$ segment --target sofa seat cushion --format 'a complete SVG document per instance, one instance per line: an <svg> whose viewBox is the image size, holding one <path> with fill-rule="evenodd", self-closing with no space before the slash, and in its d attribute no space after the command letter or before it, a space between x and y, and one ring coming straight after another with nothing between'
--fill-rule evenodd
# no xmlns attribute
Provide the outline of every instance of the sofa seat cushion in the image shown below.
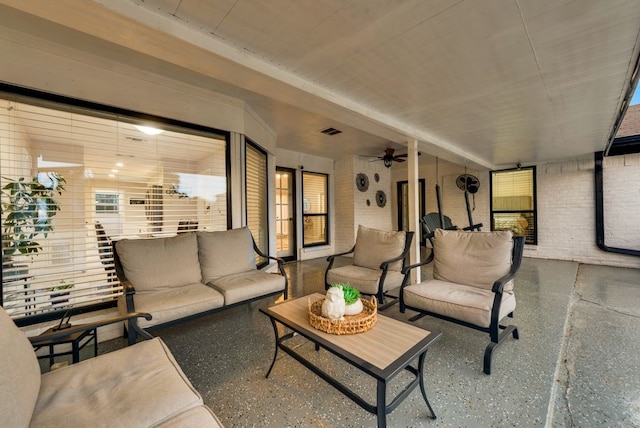
<svg viewBox="0 0 640 428"><path fill-rule="evenodd" d="M203 406L196 407L185 411L168 420L167 420L160 424L155 426L154 428L193 428L197 427L218 428L223 428L222 424L215 414L207 407L203 405Z"/></svg>
<svg viewBox="0 0 640 428"><path fill-rule="evenodd" d="M135 293L135 310L141 312L147 312L152 314L152 320L148 321L141 317L136 321L141 328L145 328L219 308L224 305L224 296L218 291L201 283L195 283L167 289L159 289L155 291L143 291ZM119 296L118 307L121 314L127 314L125 296Z"/></svg>
<svg viewBox="0 0 640 428"><path fill-rule="evenodd" d="M467 322L480 327L489 328L491 319L491 311L495 295L492 291L477 287L464 285L433 279L417 284L406 286L403 292L404 303L409 306ZM515 310L516 300L513 292L504 292L500 309L499 320Z"/></svg>
<svg viewBox="0 0 640 428"><path fill-rule="evenodd" d="M403 231L384 231L370 228L360 225L357 233L353 259L353 264L359 266L371 269L379 269L382 262L394 258L399 257L403 252L406 240L406 233ZM402 267L402 259L389 265L388 270L401 271Z"/></svg>
<svg viewBox="0 0 640 428"><path fill-rule="evenodd" d="M327 282L330 284L347 283L361 292L367 294L376 294L379 289L379 281L382 274L381 270L377 268L373 269L354 265L348 265L329 270L327 274ZM383 286L384 292L401 286L403 280L403 276L399 271L388 270Z"/></svg>
<svg viewBox="0 0 640 428"><path fill-rule="evenodd" d="M170 419L191 408L203 405L202 398L190 383L164 343L158 337L123 349L83 361L77 364L46 373L42 377L40 393L31 423L31 427L107 426L114 427L149 427Z"/></svg>
<svg viewBox="0 0 640 428"><path fill-rule="evenodd" d="M198 245L195 233L184 233L174 237L147 239L127 239L116 242L116 249L126 277L135 287L137 291L176 287L201 281L202 276L198 259Z"/></svg>
<svg viewBox="0 0 640 428"><path fill-rule="evenodd" d="M253 270L244 272L237 273L218 278L208 284L220 291L224 296L224 304L229 305L280 291L284 291L285 285L285 277L277 274L273 274L258 270Z"/></svg>

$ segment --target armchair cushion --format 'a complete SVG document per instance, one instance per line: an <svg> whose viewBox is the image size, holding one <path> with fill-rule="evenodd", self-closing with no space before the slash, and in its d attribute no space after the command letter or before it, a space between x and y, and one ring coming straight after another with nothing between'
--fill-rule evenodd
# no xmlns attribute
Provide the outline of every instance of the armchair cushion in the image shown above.
<svg viewBox="0 0 640 428"><path fill-rule="evenodd" d="M340 267L331 269L327 274L327 280L330 284L347 283L359 290L361 292L367 294L376 294L379 290L379 282L382 272L378 267L374 268L370 268L352 265L347 265ZM399 272L389 270L383 285L383 291L387 291L399 287L403 279L403 275Z"/></svg>
<svg viewBox="0 0 640 428"><path fill-rule="evenodd" d="M217 278L208 284L221 292L224 296L224 301L226 305L232 304L268 294L277 292L284 289L286 280L283 276L254 269L254 270L232 274Z"/></svg>
<svg viewBox="0 0 640 428"><path fill-rule="evenodd" d="M32 421L30 426L67 427L72 420L74 426L94 426L98 423L110 426L152 426L174 417L189 409L202 405L202 398L190 383L164 343L158 337L120 350L83 361L77 364L43 374L41 388Z"/></svg>
<svg viewBox="0 0 640 428"><path fill-rule="evenodd" d="M491 323L491 315L495 294L490 290L482 288L453 283L434 279L405 287L403 291L404 303L409 306L446 316L450 318L467 322L487 329ZM516 306L516 300L513 293L504 293L500 307L499 320L515 310Z"/></svg>
<svg viewBox="0 0 640 428"><path fill-rule="evenodd" d="M433 275L434 279L491 290L495 280L507 274L511 267L513 243L511 231L477 232L470 232L436 229L435 234ZM505 284L504 291L509 292L513 290L513 282Z"/></svg>
<svg viewBox="0 0 640 428"><path fill-rule="evenodd" d="M0 413L3 423L9 423L13 426L27 427L31 419L38 395L41 382L40 369L37 358L29 341L22 331L16 327L14 323L5 311L0 309L0 335L2 336L0 358Z"/></svg>
<svg viewBox="0 0 640 428"><path fill-rule="evenodd" d="M368 228L364 226L360 225L358 229L355 246L353 260L353 265L364 267L371 269L379 270L381 263L387 260L400 256L404 250L406 235L405 231L395 232L391 232ZM401 271L402 267L402 259L389 265L389 270L397 271Z"/></svg>
<svg viewBox="0 0 640 428"><path fill-rule="evenodd" d="M198 262L198 248L196 235L192 233L186 233L174 237L147 239L129 239L116 242L116 248L127 279L135 285L137 291L148 290L156 290L160 288L168 288L200 282L201 278L200 266Z"/></svg>
<svg viewBox="0 0 640 428"><path fill-rule="evenodd" d="M256 269L255 255L251 233L247 227L242 228L211 232L197 232L198 250L202 272L202 283L208 283L222 276L244 272Z"/></svg>

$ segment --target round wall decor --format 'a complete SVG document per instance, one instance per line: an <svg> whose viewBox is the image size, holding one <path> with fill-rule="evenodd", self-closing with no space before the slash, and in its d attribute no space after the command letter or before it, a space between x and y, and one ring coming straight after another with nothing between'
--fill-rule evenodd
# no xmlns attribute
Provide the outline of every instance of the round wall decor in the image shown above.
<svg viewBox="0 0 640 428"><path fill-rule="evenodd" d="M383 190L378 190L376 193L376 202L378 206L382 208L383 207L386 205L386 195Z"/></svg>
<svg viewBox="0 0 640 428"><path fill-rule="evenodd" d="M368 189L369 185L369 180L366 174L362 173L358 173L356 177L356 184L357 188L359 191L364 192Z"/></svg>
<svg viewBox="0 0 640 428"><path fill-rule="evenodd" d="M380 177L378 173L375 173L374 176L374 180L377 182L379 182Z"/></svg>

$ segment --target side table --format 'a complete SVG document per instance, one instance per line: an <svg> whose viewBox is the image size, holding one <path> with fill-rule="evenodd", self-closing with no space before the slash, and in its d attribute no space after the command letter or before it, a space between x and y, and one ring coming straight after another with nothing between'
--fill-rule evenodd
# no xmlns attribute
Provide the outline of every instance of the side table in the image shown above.
<svg viewBox="0 0 640 428"><path fill-rule="evenodd" d="M34 350L37 351L43 347L47 346L49 350L49 354L38 356L38 359L43 359L48 358L50 367L53 365L55 356L56 357L68 355L72 355L72 363L74 364L80 361L80 351L91 342L93 342L94 353L94 357L97 356L97 329L93 328L85 331L70 334L61 338L41 342L36 346L34 346ZM71 346L71 351L55 352L55 346L64 345L69 343ZM40 334L43 335L55 331L53 327Z"/></svg>

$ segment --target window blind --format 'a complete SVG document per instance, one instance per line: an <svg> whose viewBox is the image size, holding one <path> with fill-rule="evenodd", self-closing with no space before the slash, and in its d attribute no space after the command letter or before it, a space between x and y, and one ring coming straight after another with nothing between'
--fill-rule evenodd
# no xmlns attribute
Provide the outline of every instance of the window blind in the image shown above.
<svg viewBox="0 0 640 428"><path fill-rule="evenodd" d="M246 175L246 181L245 185L246 193L246 201L247 225L251 231L257 246L264 254L268 254L268 225L267 221L268 217L267 194L267 157L266 152L262 151L253 143L248 141L246 145L245 157ZM256 255L256 262L259 266L265 264L267 260Z"/></svg>
<svg viewBox="0 0 640 428"><path fill-rule="evenodd" d="M0 163L2 195L2 304L12 317L32 316L50 311L111 301L121 294L122 288L114 274L112 242L121 239L149 239L178 234L180 225L187 224L186 230L225 230L227 224L226 165L227 135L189 130L166 125L157 125L160 133L149 135L135 128L135 119L102 112L93 112L70 106L63 106L59 109L8 100L0 100ZM24 203L13 190L21 185L32 195L35 207Z"/></svg>

